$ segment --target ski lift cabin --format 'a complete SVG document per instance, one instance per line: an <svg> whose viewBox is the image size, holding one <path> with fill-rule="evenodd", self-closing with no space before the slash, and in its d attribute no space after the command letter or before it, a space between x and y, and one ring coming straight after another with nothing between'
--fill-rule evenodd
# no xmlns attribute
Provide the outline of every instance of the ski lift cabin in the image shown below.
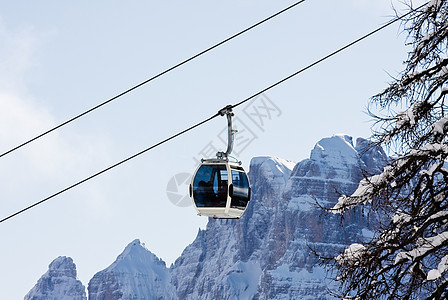
<svg viewBox="0 0 448 300"><path fill-rule="evenodd" d="M228 105L217 113L222 116L226 115L228 123L228 146L226 152L218 152L215 159L204 159L195 172L190 185L190 196L199 215L217 218L240 218L243 214L248 204L251 194L251 190L248 178L244 170L241 166L241 162L235 162L229 161L229 156L232 150L235 130L232 129L232 118L233 114L231 105Z"/></svg>
<svg viewBox="0 0 448 300"><path fill-rule="evenodd" d="M194 174L192 182L190 186L190 195L193 199L194 205L199 215L217 218L240 218L244 212L250 199L251 191L248 178L244 170L238 162L232 162L220 159L211 159L203 161Z"/></svg>

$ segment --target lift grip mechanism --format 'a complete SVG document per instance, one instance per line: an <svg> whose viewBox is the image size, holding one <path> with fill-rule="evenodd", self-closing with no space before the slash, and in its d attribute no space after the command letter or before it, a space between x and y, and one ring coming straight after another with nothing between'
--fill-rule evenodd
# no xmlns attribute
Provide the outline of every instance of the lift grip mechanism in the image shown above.
<svg viewBox="0 0 448 300"><path fill-rule="evenodd" d="M218 111L218 114L222 116L227 115L228 127L228 144L226 152L218 152L216 155L218 159L222 159L227 160L233 148L234 134L237 131L232 129L232 119L231 119L234 114L232 110L232 105L227 105L227 106Z"/></svg>
<svg viewBox="0 0 448 300"><path fill-rule="evenodd" d="M227 106L219 110L218 113L219 115L224 116L226 114L231 114L232 116L234 115L232 111L232 105L227 105Z"/></svg>

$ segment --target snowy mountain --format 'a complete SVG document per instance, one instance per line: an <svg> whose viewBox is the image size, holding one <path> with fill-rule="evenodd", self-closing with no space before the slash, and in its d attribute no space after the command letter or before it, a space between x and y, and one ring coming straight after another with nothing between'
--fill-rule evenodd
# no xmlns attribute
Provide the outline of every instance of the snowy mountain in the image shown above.
<svg viewBox="0 0 448 300"><path fill-rule="evenodd" d="M120 299L176 299L175 291L171 283L171 276L164 262L158 258L146 248L144 244L137 239L130 243L118 257L114 263L104 270L97 273L90 281L88 286L89 300Z"/></svg>
<svg viewBox="0 0 448 300"><path fill-rule="evenodd" d="M53 261L49 266L49 270L39 279L37 283L24 298L26 300L87 300L85 288L79 280L77 280L77 274L76 267L71 258L63 256L60 256Z"/></svg>
<svg viewBox="0 0 448 300"><path fill-rule="evenodd" d="M243 218L237 221L221 220L210 220L205 231L200 231L195 241L187 247L172 269L173 283L176 287L180 299L323 299L330 298L327 288L331 282L327 281L325 270L317 265L317 260L310 250L310 247L325 255L331 255L355 241L363 240L371 235L368 219L359 212L352 213L344 222L350 226L341 227L340 217L324 214L316 205L316 201L322 205L330 207L338 200L338 192L349 193L355 190L361 177L360 166L368 171L379 169L386 158L384 152L378 148L369 149L367 140L358 139L356 148L350 136L339 135L320 140L311 152L310 158L296 164L273 157L256 157L251 162L249 175L253 190L253 198Z"/></svg>
<svg viewBox="0 0 448 300"><path fill-rule="evenodd" d="M358 139L355 146L351 137L344 135L338 135L318 141L308 158L296 164L280 158L266 156L252 158L249 175L252 187L252 198L245 214L238 220L220 220L210 219L205 230L199 230L196 238L169 269L138 240L132 242L110 267L96 274L89 283L89 299L333 299L327 290L333 283L326 278L326 270L319 266L310 248L324 255L332 256L346 248L350 244L372 237L371 227L375 220L370 220L360 209L346 215L342 223L338 215L324 213L316 204L332 207L336 203L340 193L349 194L355 190L361 178L360 166L366 173L375 173L383 168L386 156L382 149L374 147L365 139Z"/></svg>

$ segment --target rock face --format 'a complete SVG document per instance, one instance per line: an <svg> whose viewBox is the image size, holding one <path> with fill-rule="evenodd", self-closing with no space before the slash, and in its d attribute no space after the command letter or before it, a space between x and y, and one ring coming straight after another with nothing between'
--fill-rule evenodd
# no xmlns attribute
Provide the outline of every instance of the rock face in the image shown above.
<svg viewBox="0 0 448 300"><path fill-rule="evenodd" d="M278 208L278 199L276 195L280 194L292 170L294 163L276 158L266 157L257 157L252 160L249 174L252 186L253 196L250 204L241 220L218 220L210 219L206 229L200 231L195 241L185 249L180 258L176 260L173 269L173 282L177 289L179 299L250 299L258 293L259 284L266 262L274 258L264 256L264 251L272 229L275 225L275 215L279 213Z"/></svg>
<svg viewBox="0 0 448 300"><path fill-rule="evenodd" d="M138 240L133 240L117 258L114 263L104 270L97 273L90 281L88 286L89 298L91 300L140 299L176 299L175 291L171 283L171 276L166 266L165 262L159 259L145 247L145 245Z"/></svg>
<svg viewBox="0 0 448 300"><path fill-rule="evenodd" d="M386 157L382 149L370 148L370 144L363 139L359 139L355 148L351 137L341 135L323 139L319 141L311 152L310 158L300 162L295 166L281 196L277 201L278 212L274 217L274 224L270 229L270 233L266 241L266 246L260 249L268 259L263 267L264 271L260 279L258 290L254 297L262 299L332 299L327 290L333 284L330 280L326 280L326 271L318 265L317 257L310 252L310 247L322 255L331 257L338 251L345 249L347 245L371 237L370 229L374 221L363 215L362 211L356 211L346 215L342 224L339 216L323 213L317 204L327 207L331 207L336 203L340 193L350 194L356 189L361 178L360 168L368 172L378 170L384 163ZM372 154L376 155L373 160ZM378 153L383 154L382 158Z"/></svg>
<svg viewBox="0 0 448 300"><path fill-rule="evenodd" d="M79 280L77 280L77 274L76 267L71 258L63 256L60 256L53 261L49 266L49 270L39 279L37 283L24 298L26 300L87 300L86 295L85 288Z"/></svg>
<svg viewBox="0 0 448 300"><path fill-rule="evenodd" d="M342 227L338 216L323 213L315 204L331 207L337 202L338 193L350 193L355 190L361 177L360 167L368 172L380 169L386 157L382 149L374 148L365 140L358 139L356 148L350 136L339 135L320 140L311 152L310 158L296 164L273 157L259 157L252 159L249 176L252 184L253 197L247 211L239 221L209 219L206 230L199 232L195 241L188 246L172 268L173 283L176 287L179 299L332 299L327 289L332 283L327 279L325 270L318 266L316 257L310 252L310 247L325 255L332 255L353 242L368 238L371 234L369 225L371 221L359 211L353 213L345 219L344 224L351 225Z"/></svg>
<svg viewBox="0 0 448 300"><path fill-rule="evenodd" d="M243 217L238 220L209 220L206 230L199 230L197 237L183 252L170 269L138 240L131 242L113 264L93 277L89 282L88 291L90 300L131 299L333 299L328 290L334 283L327 279L326 270L319 266L317 259L310 248L326 256L333 256L350 244L370 238L373 234L371 228L375 221L359 209L346 214L343 221L336 215L325 213L317 206L333 207L341 193L351 194L357 187L363 171L372 174L382 170L387 158L383 150L362 139L358 139L355 146L351 137L343 134L320 140L311 152L310 158L296 164L289 161L273 157L254 157L251 162L249 176L252 187L252 198ZM43 278L28 295L34 295L38 285L45 285ZM71 272L72 279L77 275ZM56 298L61 299L79 299L75 298Z"/></svg>

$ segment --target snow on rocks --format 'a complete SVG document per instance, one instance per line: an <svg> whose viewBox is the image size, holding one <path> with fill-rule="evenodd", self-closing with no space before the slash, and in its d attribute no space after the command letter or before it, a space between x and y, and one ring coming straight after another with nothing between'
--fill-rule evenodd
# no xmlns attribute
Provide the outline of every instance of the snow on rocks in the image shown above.
<svg viewBox="0 0 448 300"><path fill-rule="evenodd" d="M372 170L383 169L376 164L383 161L383 150L372 147L364 138L354 147L352 138L346 135L337 135L320 140L313 149L309 158L296 164L274 157L263 156L253 158L250 165L249 174L252 186L253 196L245 214L240 220L235 221L210 219L206 230L200 231L195 241L187 247L172 268L172 277L180 299L334 299L328 292L328 288L332 283L326 279L325 270L317 267L317 258L312 255L310 246L327 256L334 256L352 243L365 240L372 236L366 217L360 214L353 214L345 219L350 225L348 231L340 227L340 219L337 215L322 219L315 205L315 200L332 205L338 197L337 191L354 192L361 178L359 166L369 165Z"/></svg>
<svg viewBox="0 0 448 300"><path fill-rule="evenodd" d="M49 270L39 279L37 283L29 292L25 297L24 300L87 300L85 288L77 278L76 266L75 265L70 257L60 256L53 261L49 266Z"/></svg>
<svg viewBox="0 0 448 300"><path fill-rule="evenodd" d="M254 168L259 168L263 175L273 183L277 185L284 185L289 178L294 167L296 163L288 160L276 157L270 156L257 156L252 158L250 164L250 170Z"/></svg>
<svg viewBox="0 0 448 300"><path fill-rule="evenodd" d="M324 163L330 163L334 164L338 166L345 166L348 164L358 164L358 153L353 144L353 139L351 136L340 134L331 137L322 139L316 144L314 148L311 152L310 159L316 161Z"/></svg>
<svg viewBox="0 0 448 300"><path fill-rule="evenodd" d="M327 292L332 283L326 277L325 269L318 266L318 259L311 254L310 246L329 257L337 255L352 243L362 241L372 236L366 217L359 213L344 219L351 225L341 229L339 216L322 217L312 205L317 198L320 203L334 204L338 196L337 191L352 193L358 185L361 175L359 171L359 165L378 171L385 155L381 148L372 148L367 140L358 139L355 148L352 138L346 135L336 135L319 141L311 153L311 157L296 164L283 159L267 156L256 157L251 160L249 175L252 186L253 196L245 214L240 220L221 220L209 219L206 230L199 230L197 237L183 252L170 269L138 240L132 241L109 267L97 273L89 282L89 299L282 299L335 299ZM345 252L346 258L354 258L363 251L353 245Z"/></svg>
<svg viewBox="0 0 448 300"><path fill-rule="evenodd" d="M119 255L114 263L104 270L99 272L90 280L88 288L89 294L89 299L93 300L98 299L104 299L109 297L112 299L176 299L174 287L171 283L171 276L164 262L148 250L143 243L136 239L127 246L123 252Z"/></svg>

